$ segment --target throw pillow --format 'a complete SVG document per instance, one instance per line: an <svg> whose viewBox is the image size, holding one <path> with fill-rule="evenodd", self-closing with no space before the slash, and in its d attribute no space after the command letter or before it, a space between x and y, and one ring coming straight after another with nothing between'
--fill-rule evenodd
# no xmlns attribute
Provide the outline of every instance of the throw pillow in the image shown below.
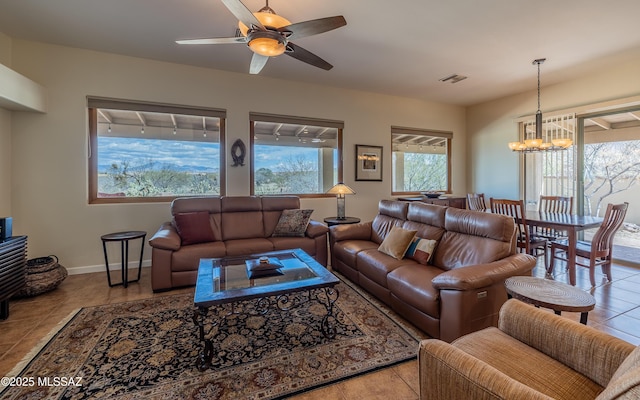
<svg viewBox="0 0 640 400"><path fill-rule="evenodd" d="M273 237L289 237L291 236L304 237L313 210L291 209L284 209L272 234Z"/></svg>
<svg viewBox="0 0 640 400"><path fill-rule="evenodd" d="M378 249L379 251L399 260L402 259L416 234L417 231L404 229L399 227L393 227L381 244Z"/></svg>
<svg viewBox="0 0 640 400"><path fill-rule="evenodd" d="M205 211L195 212L179 213L174 216L175 225L182 241L182 245L194 244L215 241L214 235L210 225L209 212Z"/></svg>
<svg viewBox="0 0 640 400"><path fill-rule="evenodd" d="M405 254L405 257L412 259L418 262L418 263L426 265L429 261L437 244L436 240L427 239L423 238L415 237L409 246Z"/></svg>

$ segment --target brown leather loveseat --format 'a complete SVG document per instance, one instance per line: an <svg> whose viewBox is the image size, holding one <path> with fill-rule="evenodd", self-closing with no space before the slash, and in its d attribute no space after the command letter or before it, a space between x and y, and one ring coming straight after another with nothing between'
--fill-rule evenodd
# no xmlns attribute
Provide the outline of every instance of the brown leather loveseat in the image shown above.
<svg viewBox="0 0 640 400"><path fill-rule="evenodd" d="M164 223L148 242L152 248L152 290L157 291L196 284L198 266L200 258L217 258L226 256L243 255L279 250L298 248L302 249L323 265L327 265L327 237L328 229L325 224L310 220L301 236L275 236L274 232L284 210L300 210L300 198L293 196L241 196L237 197L225 196L211 196L209 197L192 197L175 199L171 205L172 221Z"/></svg>
<svg viewBox="0 0 640 400"><path fill-rule="evenodd" d="M506 216L433 205L423 203L382 200L379 204L379 212L373 221L359 224L331 226L330 232L332 268L371 293L430 336L449 342L465 334L491 326L496 326L500 308L507 299L504 280L512 275L530 275L536 259L528 255L515 252L515 224L512 218ZM416 237L437 241L429 261L424 264L408 258L397 259L378 250L394 227L416 232Z"/></svg>

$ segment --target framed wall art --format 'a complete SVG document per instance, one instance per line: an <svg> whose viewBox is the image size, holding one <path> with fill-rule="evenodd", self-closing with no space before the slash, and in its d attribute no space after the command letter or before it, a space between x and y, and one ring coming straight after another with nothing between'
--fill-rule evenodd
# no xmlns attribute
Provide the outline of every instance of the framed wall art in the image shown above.
<svg viewBox="0 0 640 400"><path fill-rule="evenodd" d="M383 146L356 145L356 164L355 181L382 181L382 158Z"/></svg>

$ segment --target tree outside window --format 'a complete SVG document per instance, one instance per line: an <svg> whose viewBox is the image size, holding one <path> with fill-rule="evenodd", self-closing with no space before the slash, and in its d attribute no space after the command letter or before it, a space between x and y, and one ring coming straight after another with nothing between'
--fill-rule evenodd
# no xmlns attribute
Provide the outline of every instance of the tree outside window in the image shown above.
<svg viewBox="0 0 640 400"><path fill-rule="evenodd" d="M450 142L452 134L448 132L440 132L407 128L392 127L392 174L393 194L415 193L427 191L433 191L450 192Z"/></svg>
<svg viewBox="0 0 640 400"><path fill-rule="evenodd" d="M342 123L301 118L258 114L252 114L252 193L256 195L273 195L288 194L304 196L311 196L323 194L342 179L341 150L341 141Z"/></svg>

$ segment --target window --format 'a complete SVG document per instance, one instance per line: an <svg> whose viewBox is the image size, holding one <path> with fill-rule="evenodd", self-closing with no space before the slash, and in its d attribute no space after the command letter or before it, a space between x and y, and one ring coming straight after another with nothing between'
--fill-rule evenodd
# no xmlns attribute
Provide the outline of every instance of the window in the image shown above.
<svg viewBox="0 0 640 400"><path fill-rule="evenodd" d="M540 195L555 196L575 197L577 188L576 183L576 163L577 159L576 146L574 145L565 150L556 151L524 153L524 197L527 210L537 210ZM543 118L542 137L544 142L549 142L558 138L569 138L576 144L576 121L574 113L556 116L547 116ZM529 120L520 123L521 137L534 134L535 130L535 120Z"/></svg>
<svg viewBox="0 0 640 400"><path fill-rule="evenodd" d="M169 201L178 196L211 195L222 194L224 186L224 153L219 150L224 147L224 130L225 112L221 110L136 102L97 98L88 98L90 142L89 167L89 203L111 203L161 201Z"/></svg>
<svg viewBox="0 0 640 400"><path fill-rule="evenodd" d="M342 122L285 116L250 113L252 146L251 169L252 194L261 195L292 194L311 197L323 194L342 179Z"/></svg>
<svg viewBox="0 0 640 400"><path fill-rule="evenodd" d="M417 193L425 191L434 191L451 192L450 165L450 152L452 133L446 132L397 127L391 127L392 141L392 194L402 194Z"/></svg>

